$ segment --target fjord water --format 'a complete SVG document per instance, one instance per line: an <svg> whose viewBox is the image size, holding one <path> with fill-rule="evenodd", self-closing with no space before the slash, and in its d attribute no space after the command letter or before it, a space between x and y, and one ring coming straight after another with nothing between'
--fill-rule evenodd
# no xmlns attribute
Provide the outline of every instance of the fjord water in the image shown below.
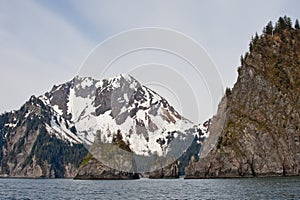
<svg viewBox="0 0 300 200"><path fill-rule="evenodd" d="M148 179L116 181L87 181L67 179L0 179L0 199L300 199L300 177L277 177L272 178L259 178L237 179L196 179L192 180L176 179L163 180L161 179Z"/></svg>

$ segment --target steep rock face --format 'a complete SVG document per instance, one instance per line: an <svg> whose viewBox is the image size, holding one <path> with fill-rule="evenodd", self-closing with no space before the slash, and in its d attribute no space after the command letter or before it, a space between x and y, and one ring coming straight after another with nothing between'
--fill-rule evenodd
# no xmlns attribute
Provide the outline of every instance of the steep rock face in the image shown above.
<svg viewBox="0 0 300 200"><path fill-rule="evenodd" d="M250 52L245 55L242 59L242 65L238 71L238 79L232 91L227 90L226 95L220 104L218 113L212 121L210 136L203 146L203 150L199 161L191 160L190 164L186 169L186 178L232 177L274 176L289 175L300 175L300 29L294 29L289 25L288 20L281 18L277 24L275 29L267 31L261 36L256 36L250 44ZM224 125L223 129L218 126L223 119Z"/></svg>

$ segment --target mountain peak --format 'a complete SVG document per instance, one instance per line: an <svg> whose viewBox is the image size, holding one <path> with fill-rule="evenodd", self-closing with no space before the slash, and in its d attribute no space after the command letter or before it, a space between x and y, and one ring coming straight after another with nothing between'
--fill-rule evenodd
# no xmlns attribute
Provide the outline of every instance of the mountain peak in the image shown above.
<svg viewBox="0 0 300 200"><path fill-rule="evenodd" d="M184 129L189 129L195 125L183 117L169 104L167 100L154 91L138 82L135 78L128 74L121 74L114 77L100 80L89 77L76 76L70 81L53 87L51 91L39 97L45 104L51 107L58 115L63 117L76 127L77 133L84 143L92 144L98 130L102 132L101 139L111 143L114 133L121 132L123 138L130 144L130 148L136 153L141 154L145 154L156 151L160 154L167 149L167 143L163 145L156 141L167 140L168 133L175 132L185 137Z"/></svg>

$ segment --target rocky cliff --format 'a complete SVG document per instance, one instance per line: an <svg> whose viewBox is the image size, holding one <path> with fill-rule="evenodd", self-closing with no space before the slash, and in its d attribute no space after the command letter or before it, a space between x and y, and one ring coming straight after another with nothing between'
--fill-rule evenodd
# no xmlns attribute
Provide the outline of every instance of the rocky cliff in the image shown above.
<svg viewBox="0 0 300 200"><path fill-rule="evenodd" d="M293 29L290 18L286 17L280 17L274 28L271 22L266 26L261 36L256 35L252 40L250 44L250 50L241 59L241 65L238 70L238 79L232 90L227 89L226 94L219 106L218 114L213 118L209 137L206 141L201 152L199 162L192 159L189 165L186 169L186 178L243 177L266 176L277 176L300 175L300 31L298 22Z"/></svg>
<svg viewBox="0 0 300 200"><path fill-rule="evenodd" d="M116 170L106 166L98 160L92 156L93 155L89 153L83 162L78 170L78 172L74 178L74 179L81 180L79 179L88 180L122 180L139 179L139 175L138 174L129 172Z"/></svg>

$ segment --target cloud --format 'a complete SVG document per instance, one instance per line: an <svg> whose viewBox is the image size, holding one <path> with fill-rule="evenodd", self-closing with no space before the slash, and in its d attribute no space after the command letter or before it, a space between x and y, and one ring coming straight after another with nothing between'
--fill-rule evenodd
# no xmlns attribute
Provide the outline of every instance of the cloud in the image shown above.
<svg viewBox="0 0 300 200"><path fill-rule="evenodd" d="M33 1L0 1L0 56L1 60L0 67L1 71L0 78L1 103L0 112L16 109L32 94L39 95L48 90L54 83L58 83L74 76L78 70L79 66L94 44L86 38L66 21Z"/></svg>
<svg viewBox="0 0 300 200"><path fill-rule="evenodd" d="M128 1L114 0L107 2L90 0L88 1L77 1L73 6L81 16L85 18L95 29L99 33L104 31L109 36L128 29L146 27L163 27L177 30L191 36L206 48L208 52L217 65L224 79L225 85L232 86L236 79L236 68L238 67L240 55L245 53L248 49L248 44L252 36L256 31L260 32L265 24L270 20L276 20L284 7L287 14L293 5L286 5L283 0L261 1L257 0L253 1L247 1L233 0L225 1L221 0L209 1L202 1L194 0L180 1L168 0L162 1L156 0L152 1L142 0L132 0ZM96 38L100 40L104 38Z"/></svg>
<svg viewBox="0 0 300 200"><path fill-rule="evenodd" d="M203 1L193 0L180 1L168 0L163 1L157 0L150 1L146 0L112 0L108 1L102 0L66 0L62 2L54 1L31 1L1 0L0 5L0 79L1 103L0 112L17 108L32 94L41 94L49 89L52 85L69 79L76 74L81 63L95 45L112 35L128 29L144 27L163 27L177 30L190 36L200 43L208 52L222 74L226 86L232 86L236 79L240 55L246 52L251 35L261 31L264 25L270 20L276 20L281 15L285 14L294 18L300 18L300 14L297 9L300 3L294 0L286 1L282 0L252 1L228 0Z"/></svg>

